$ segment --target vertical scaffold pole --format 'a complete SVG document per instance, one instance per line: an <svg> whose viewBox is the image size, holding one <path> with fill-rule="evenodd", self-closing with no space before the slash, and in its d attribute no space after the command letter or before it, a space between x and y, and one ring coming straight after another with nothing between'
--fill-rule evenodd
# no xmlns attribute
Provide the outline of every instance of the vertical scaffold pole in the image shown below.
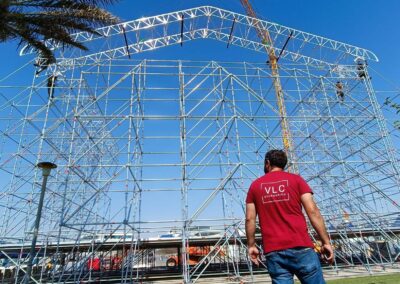
<svg viewBox="0 0 400 284"><path fill-rule="evenodd" d="M181 187L181 201L182 219L183 223L182 228L182 250L181 263L182 267L183 279L185 284L191 283L189 274L188 251L189 244L188 243L188 202L188 197L186 165L186 128L185 109L184 86L184 74L182 70L182 63L183 62L179 61L179 94L180 123L180 154L182 166L181 167L182 176Z"/></svg>

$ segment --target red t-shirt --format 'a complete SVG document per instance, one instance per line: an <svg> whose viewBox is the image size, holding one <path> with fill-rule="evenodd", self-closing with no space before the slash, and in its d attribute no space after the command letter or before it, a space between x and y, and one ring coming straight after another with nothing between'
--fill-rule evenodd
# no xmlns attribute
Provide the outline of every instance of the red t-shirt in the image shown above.
<svg viewBox="0 0 400 284"><path fill-rule="evenodd" d="M301 195L305 193L312 193L311 189L305 181L298 175L293 174L281 171L273 171L255 180L251 185L246 198L246 203L254 203L259 220L263 243L264 253L296 247L314 247L308 232L305 218L302 212Z"/></svg>

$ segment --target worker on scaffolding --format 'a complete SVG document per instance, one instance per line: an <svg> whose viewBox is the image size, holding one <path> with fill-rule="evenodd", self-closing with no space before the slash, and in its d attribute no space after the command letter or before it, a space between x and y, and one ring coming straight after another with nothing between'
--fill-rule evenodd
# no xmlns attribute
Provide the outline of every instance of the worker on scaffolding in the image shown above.
<svg viewBox="0 0 400 284"><path fill-rule="evenodd" d="M335 85L336 89L336 93L338 98L340 102L343 102L344 100L344 96L343 85L341 81L337 81Z"/></svg>
<svg viewBox="0 0 400 284"><path fill-rule="evenodd" d="M308 233L306 221L301 209L304 208L313 227L321 239L322 244L320 249L322 255L328 262L332 263L334 254L322 215L313 199L313 192L304 179L298 175L285 172L284 169L287 163L287 157L285 152L281 150L271 150L265 155L264 168L265 175L255 180L251 185L246 198L246 232L248 251L251 260L254 264L259 265L259 250L256 245L255 238L257 214L263 242L263 248L269 273L273 283L293 283L293 275L295 274L303 284L314 284L325 283L322 272L320 261L317 253L313 250L314 246Z"/></svg>
<svg viewBox="0 0 400 284"><path fill-rule="evenodd" d="M366 78L366 74L365 69L366 63L361 59L357 59L356 63L357 65L357 73L359 78L362 79Z"/></svg>
<svg viewBox="0 0 400 284"><path fill-rule="evenodd" d="M59 77L55 74L49 76L47 80L47 84L48 96L50 100L54 99L54 93L56 82L58 78Z"/></svg>
<svg viewBox="0 0 400 284"><path fill-rule="evenodd" d="M36 77L38 75L49 67L48 66L46 63L46 59L42 58L38 58L33 65L36 67L37 67L37 69L35 73Z"/></svg>

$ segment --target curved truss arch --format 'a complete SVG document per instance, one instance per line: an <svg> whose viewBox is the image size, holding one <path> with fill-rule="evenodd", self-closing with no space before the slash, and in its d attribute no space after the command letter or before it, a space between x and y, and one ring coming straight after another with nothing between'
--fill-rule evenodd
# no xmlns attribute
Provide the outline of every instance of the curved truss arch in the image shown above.
<svg viewBox="0 0 400 284"><path fill-rule="evenodd" d="M95 31L99 34L91 34L83 32L72 35L77 42L88 44L100 40L112 39L125 33L132 42L131 34L136 40L126 49L125 45L75 58L65 58L63 54L58 64L64 66L71 64L80 65L88 61L107 60L127 56L128 52L137 53L187 41L195 39L208 38L226 42L252 50L263 51L265 43L261 43L255 33L254 27L256 22L270 33L274 43L274 47L278 53L284 41L291 35L291 40L293 44L288 46L282 54L281 58L294 62L300 62L310 64L344 64L344 57L351 57L350 64L356 58L367 60L378 61L377 56L369 50L319 36L274 23L257 19L222 9L210 6L204 6L195 8L129 21L120 24L99 28ZM140 31L150 31L161 36L151 37L144 40L137 36ZM174 33L181 20L185 22L185 30L182 38L179 32ZM26 46L21 50L21 54L31 54L34 50ZM61 47L47 42L47 46L51 46L54 51ZM233 21L235 21L235 27L232 32L232 38L229 37Z"/></svg>

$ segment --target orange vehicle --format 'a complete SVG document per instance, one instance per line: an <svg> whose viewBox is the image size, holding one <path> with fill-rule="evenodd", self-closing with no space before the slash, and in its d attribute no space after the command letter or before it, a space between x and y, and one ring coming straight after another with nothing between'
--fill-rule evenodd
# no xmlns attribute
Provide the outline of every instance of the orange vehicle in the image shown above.
<svg viewBox="0 0 400 284"><path fill-rule="evenodd" d="M208 246L199 247L195 246L192 246L188 248L189 261L188 262L189 265L195 265L199 263L202 259L210 253L213 249L212 247ZM173 268L177 266L179 262L180 265L181 263L181 259L177 256L179 255L173 255L168 258L166 262L166 266L169 268ZM219 248L215 248L215 252L219 251L218 252L218 254L222 256L224 255L224 251L217 249Z"/></svg>
<svg viewBox="0 0 400 284"><path fill-rule="evenodd" d="M96 257L91 257L87 262L87 269L89 270L96 271L100 271L101 269L101 262L100 258Z"/></svg>

